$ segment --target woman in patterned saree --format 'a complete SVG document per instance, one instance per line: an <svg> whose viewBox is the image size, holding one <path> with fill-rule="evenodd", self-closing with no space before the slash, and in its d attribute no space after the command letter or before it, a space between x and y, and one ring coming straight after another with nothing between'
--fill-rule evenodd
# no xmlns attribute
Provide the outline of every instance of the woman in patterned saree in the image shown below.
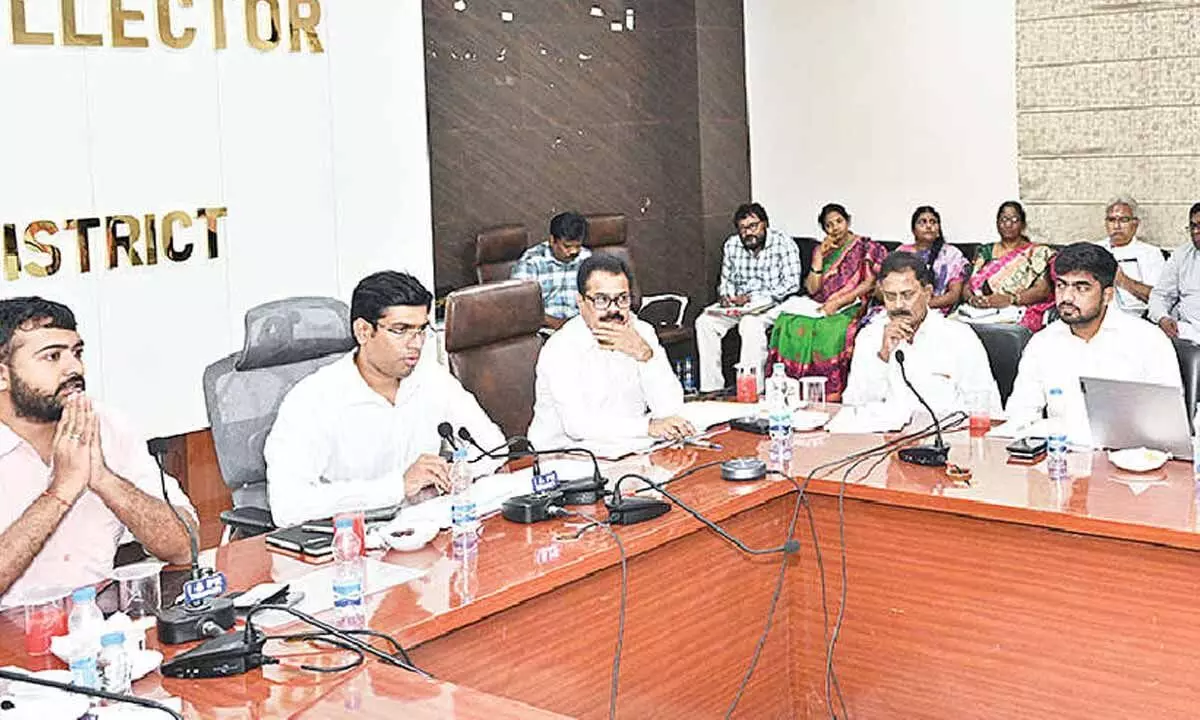
<svg viewBox="0 0 1200 720"><path fill-rule="evenodd" d="M1035 333L1044 326L1046 311L1054 306L1051 278L1051 262L1055 254L1048 246L1035 244L1025 236L1026 220L1025 211L1018 201L1006 201L998 210L996 223L1000 242L979 246L974 259L972 274L964 289L964 300L975 308L1002 308L1019 305L1026 308L1020 323Z"/></svg>
<svg viewBox="0 0 1200 720"><path fill-rule="evenodd" d="M933 295L928 304L929 308L940 310L944 315L948 315L961 301L964 283L968 275L970 264L959 249L946 243L942 233L940 215L933 206L919 206L912 214L910 225L913 236L913 243L900 245L897 250L913 253L927 263L934 276Z"/></svg>
<svg viewBox="0 0 1200 720"><path fill-rule="evenodd" d="M825 392L829 401L838 401L845 386L855 336L868 299L874 291L876 274L886 255L885 249L868 238L856 235L850 231L850 215L840 204L830 204L823 207L817 219L827 236L813 252L811 268L803 284L809 296L820 303L824 316L817 318L782 313L776 321L771 336L767 372L777 362L783 362L790 377L823 376L829 379Z"/></svg>

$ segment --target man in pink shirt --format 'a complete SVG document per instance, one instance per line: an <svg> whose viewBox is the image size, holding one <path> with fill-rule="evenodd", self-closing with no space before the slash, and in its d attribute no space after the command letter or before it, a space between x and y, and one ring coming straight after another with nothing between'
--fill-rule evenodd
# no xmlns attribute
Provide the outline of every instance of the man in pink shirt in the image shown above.
<svg viewBox="0 0 1200 720"><path fill-rule="evenodd" d="M0 300L0 494L0 606L19 605L23 595L36 588L59 587L67 590L100 581L111 573L115 551L127 530L155 556L173 563L186 563L190 557L188 535L163 498L158 470L141 439L134 436L107 411L99 411L84 393L83 342L77 332L74 314L64 305L34 296ZM173 478L167 478L169 499L195 528L195 512Z"/></svg>

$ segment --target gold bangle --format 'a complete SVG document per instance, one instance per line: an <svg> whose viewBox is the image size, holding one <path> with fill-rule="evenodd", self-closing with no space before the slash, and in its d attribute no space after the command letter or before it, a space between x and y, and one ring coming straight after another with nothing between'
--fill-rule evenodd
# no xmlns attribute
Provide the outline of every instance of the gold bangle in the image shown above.
<svg viewBox="0 0 1200 720"><path fill-rule="evenodd" d="M817 275L821 275L823 273L823 269L811 268L810 267L810 272L813 274Z"/></svg>

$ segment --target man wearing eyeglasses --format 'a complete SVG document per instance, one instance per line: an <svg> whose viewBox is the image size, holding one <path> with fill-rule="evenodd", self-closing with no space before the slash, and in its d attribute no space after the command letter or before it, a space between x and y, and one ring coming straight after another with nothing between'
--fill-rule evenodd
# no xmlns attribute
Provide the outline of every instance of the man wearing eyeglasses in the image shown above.
<svg viewBox="0 0 1200 720"><path fill-rule="evenodd" d="M650 437L679 439L695 432L690 423L677 415L683 407L683 391L652 326L636 318L631 309L632 272L622 259L609 255L594 255L582 263L577 276L579 316L568 321L545 343L537 363L534 417L529 430L529 439L538 450L584 445L608 448Z"/></svg>
<svg viewBox="0 0 1200 720"><path fill-rule="evenodd" d="M1187 229L1191 242L1178 247L1168 259L1158 282L1151 293L1148 318L1159 325L1167 335L1173 338L1177 337L1200 344L1200 202L1190 208Z"/></svg>
<svg viewBox="0 0 1200 720"><path fill-rule="evenodd" d="M364 278L353 291L350 321L358 348L300 381L286 396L265 445L269 502L274 522L280 528L327 516L344 509L368 509L421 501L449 490L449 465L438 453L441 440L436 428L442 422L467 429L487 449L503 444L504 436L466 389L437 361L433 350L422 352L430 341L429 312L433 296L415 277L401 272L383 271ZM499 463L486 460L471 464L477 474L489 473Z"/></svg>
<svg viewBox="0 0 1200 720"><path fill-rule="evenodd" d="M1125 312L1141 317L1146 314L1151 290L1157 282L1165 264L1165 260L1160 249L1137 238L1136 234L1140 223L1137 201L1128 196L1120 196L1108 202L1105 215L1106 237L1096 243L1110 251L1119 264L1115 282L1117 306Z"/></svg>
<svg viewBox="0 0 1200 720"><path fill-rule="evenodd" d="M748 203L738 207L734 215L736 234L725 240L717 304L709 307L696 318L696 329L701 393L721 390L725 385L721 363L721 342L725 334L736 325L741 338L741 363L756 368L760 391L764 384L764 368L767 352L767 332L783 309L778 303L800 291L802 266L798 246L789 236L769 226L766 210L758 203Z"/></svg>

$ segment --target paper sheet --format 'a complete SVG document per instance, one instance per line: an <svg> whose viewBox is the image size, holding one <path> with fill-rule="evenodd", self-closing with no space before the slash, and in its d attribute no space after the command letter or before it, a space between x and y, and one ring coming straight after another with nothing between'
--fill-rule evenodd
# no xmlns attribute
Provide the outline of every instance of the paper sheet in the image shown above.
<svg viewBox="0 0 1200 720"><path fill-rule="evenodd" d="M829 432L839 434L860 434L898 431L906 425L911 418L911 413L903 412L898 413L887 407L885 403L873 403L863 406L844 406L825 426Z"/></svg>
<svg viewBox="0 0 1200 720"><path fill-rule="evenodd" d="M689 421L700 432L715 425L725 423L736 418L755 416L765 409L765 404L761 403L752 404L722 401L697 401L685 403L680 415Z"/></svg>

